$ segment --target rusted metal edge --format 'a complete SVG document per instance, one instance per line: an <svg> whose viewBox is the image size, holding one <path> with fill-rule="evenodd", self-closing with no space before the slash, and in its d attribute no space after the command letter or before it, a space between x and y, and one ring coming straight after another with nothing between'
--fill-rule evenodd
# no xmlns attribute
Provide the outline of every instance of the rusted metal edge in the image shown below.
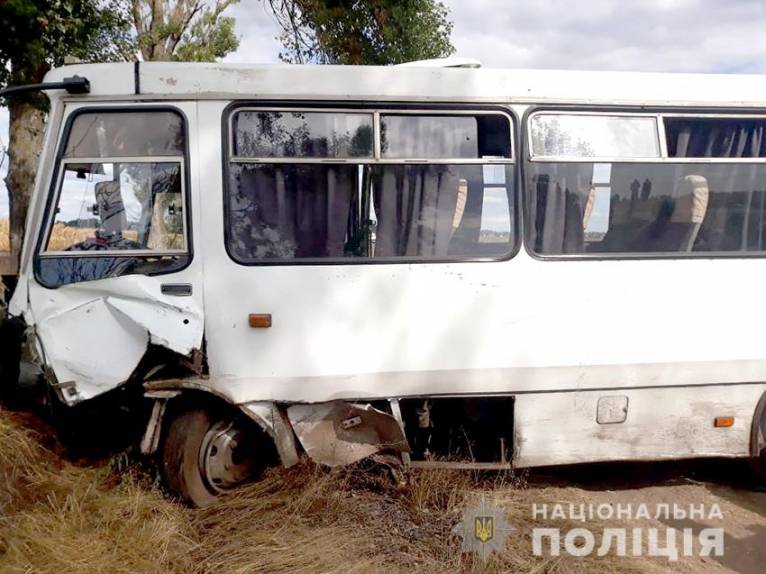
<svg viewBox="0 0 766 574"><path fill-rule="evenodd" d="M493 462L443 461L410 461L410 467L414 469L432 469L471 470L511 470L513 466L509 463Z"/></svg>

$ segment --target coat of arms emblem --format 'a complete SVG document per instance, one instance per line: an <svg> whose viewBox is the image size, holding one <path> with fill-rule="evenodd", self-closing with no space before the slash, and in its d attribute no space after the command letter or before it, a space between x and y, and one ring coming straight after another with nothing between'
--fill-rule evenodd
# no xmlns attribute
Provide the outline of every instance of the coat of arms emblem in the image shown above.
<svg viewBox="0 0 766 574"><path fill-rule="evenodd" d="M482 497L478 506L466 508L461 522L454 527L453 533L462 537L462 552L474 552L479 554L481 558L485 559L494 551L500 552L503 548L507 538L515 529L509 525L502 510L496 506L489 503Z"/></svg>

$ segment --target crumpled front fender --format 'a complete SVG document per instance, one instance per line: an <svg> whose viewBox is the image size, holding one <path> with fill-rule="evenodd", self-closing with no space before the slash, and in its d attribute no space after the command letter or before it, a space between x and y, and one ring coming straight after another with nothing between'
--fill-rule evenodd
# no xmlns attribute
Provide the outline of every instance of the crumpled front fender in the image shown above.
<svg viewBox="0 0 766 574"><path fill-rule="evenodd" d="M167 348L181 355L189 356L202 345L204 322L202 310L191 300L162 295L158 278L135 275L100 281L69 285L57 289L49 301L38 301L24 310L24 317L35 334L42 363L54 376L58 385L66 390L60 394L66 403L72 404L89 399L114 388L129 380L151 343Z"/></svg>

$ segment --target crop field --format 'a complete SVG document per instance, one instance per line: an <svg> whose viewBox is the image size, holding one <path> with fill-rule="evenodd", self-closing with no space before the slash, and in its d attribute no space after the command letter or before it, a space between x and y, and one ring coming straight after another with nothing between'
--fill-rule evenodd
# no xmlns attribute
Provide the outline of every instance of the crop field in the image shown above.
<svg viewBox="0 0 766 574"><path fill-rule="evenodd" d="M51 238L48 248L53 251L62 250L74 244L78 243L95 236L95 228L80 228L59 223L55 223L51 234ZM9 230L9 221L6 219L0 219L0 253L10 251ZM123 235L128 239L133 240L137 240L137 232L134 230L128 230Z"/></svg>

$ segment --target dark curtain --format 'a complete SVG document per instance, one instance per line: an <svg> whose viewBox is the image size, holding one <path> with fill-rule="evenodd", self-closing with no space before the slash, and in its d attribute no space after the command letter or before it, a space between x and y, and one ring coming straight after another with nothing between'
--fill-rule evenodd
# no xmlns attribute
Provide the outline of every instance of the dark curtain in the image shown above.
<svg viewBox="0 0 766 574"><path fill-rule="evenodd" d="M758 120L736 119L700 119L666 118L669 153L673 157L716 158L751 158L766 157L766 144L764 137L765 122Z"/></svg>
<svg viewBox="0 0 766 574"><path fill-rule="evenodd" d="M373 171L373 202L378 224L376 233L375 256L380 257L402 256L447 257L458 205L460 178L450 165L392 165L376 167Z"/></svg>
<svg viewBox="0 0 766 574"><path fill-rule="evenodd" d="M229 246L239 259L256 260L267 258L343 257L352 195L356 190L357 166L299 165L272 165L232 166L232 178Z"/></svg>

